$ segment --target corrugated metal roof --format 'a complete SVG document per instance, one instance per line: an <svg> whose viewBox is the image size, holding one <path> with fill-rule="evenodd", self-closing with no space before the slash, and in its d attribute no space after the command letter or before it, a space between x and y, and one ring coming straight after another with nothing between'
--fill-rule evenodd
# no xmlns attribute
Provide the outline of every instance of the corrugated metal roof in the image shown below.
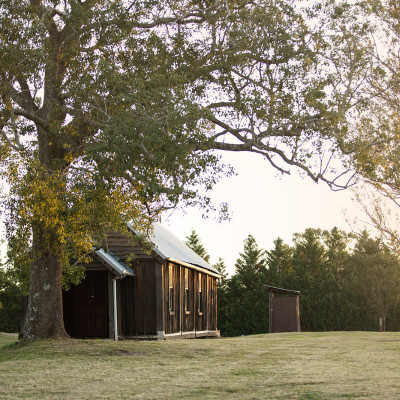
<svg viewBox="0 0 400 400"><path fill-rule="evenodd" d="M153 233L150 238L151 241L154 245L154 251L164 260L172 259L196 266L204 268L214 273L219 274L219 272L209 264L182 241L161 224L159 223L155 223ZM129 226L132 231L132 227Z"/></svg>
<svg viewBox="0 0 400 400"><path fill-rule="evenodd" d="M100 249L95 251L95 254L111 269L114 274L120 276L118 277L122 278L126 276L134 276L134 271L130 268L124 263L121 263L114 257L109 253L105 252L103 248Z"/></svg>

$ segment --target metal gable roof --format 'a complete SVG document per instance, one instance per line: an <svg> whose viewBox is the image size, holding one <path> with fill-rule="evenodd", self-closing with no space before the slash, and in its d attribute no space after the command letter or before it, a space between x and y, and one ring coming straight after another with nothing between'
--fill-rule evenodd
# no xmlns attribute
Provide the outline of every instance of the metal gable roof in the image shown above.
<svg viewBox="0 0 400 400"><path fill-rule="evenodd" d="M150 237L150 239L154 246L154 250L162 259L166 260L171 259L196 266L201 267L219 275L219 272L209 264L182 241L161 224L156 222L153 226L153 232ZM130 229L134 229L128 225Z"/></svg>

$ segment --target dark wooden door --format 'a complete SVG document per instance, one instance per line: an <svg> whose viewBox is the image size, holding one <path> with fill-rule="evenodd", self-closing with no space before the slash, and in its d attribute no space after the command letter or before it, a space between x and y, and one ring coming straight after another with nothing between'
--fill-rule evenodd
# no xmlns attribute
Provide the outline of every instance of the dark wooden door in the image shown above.
<svg viewBox="0 0 400 400"><path fill-rule="evenodd" d="M271 332L275 333L282 332L294 332L298 331L297 312L297 306L296 297L273 297L272 316L272 327Z"/></svg>
<svg viewBox="0 0 400 400"><path fill-rule="evenodd" d="M67 332L74 337L108 337L108 271L87 271L85 279L77 286L70 289L65 299L64 312Z"/></svg>

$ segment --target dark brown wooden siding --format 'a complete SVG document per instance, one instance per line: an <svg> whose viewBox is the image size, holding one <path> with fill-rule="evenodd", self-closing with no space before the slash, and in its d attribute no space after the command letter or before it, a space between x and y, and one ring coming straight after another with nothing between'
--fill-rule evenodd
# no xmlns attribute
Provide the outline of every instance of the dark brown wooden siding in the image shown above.
<svg viewBox="0 0 400 400"><path fill-rule="evenodd" d="M182 332L194 331L194 318L195 314L194 293L194 272L192 269L185 267L181 267L181 283L182 281L181 290L182 317ZM185 299L186 294L185 291L185 271L187 271L188 277L188 301L187 310L185 307L186 300Z"/></svg>
<svg viewBox="0 0 400 400"><path fill-rule="evenodd" d="M164 290L164 301L165 333L168 334L213 330L217 330L217 290L216 283L217 279L206 274L193 269L175 264L167 263L163 271L164 280L163 284ZM173 310L170 310L169 297L169 265L173 265L173 272L174 280L173 284L174 296ZM188 275L188 303L186 308L185 271ZM199 279L201 283L201 296L199 292ZM199 309L199 302L201 305Z"/></svg>
<svg viewBox="0 0 400 400"><path fill-rule="evenodd" d="M167 334L176 333L181 331L181 315L180 315L182 307L181 306L181 283L180 278L181 272L181 268L179 265L168 263L165 264L163 273L164 279L164 299L165 321L166 321L165 328L165 333ZM173 303L170 307L169 294L169 266L172 265L173 271Z"/></svg>
<svg viewBox="0 0 400 400"><path fill-rule="evenodd" d="M195 271L195 279L196 309L196 321L195 325L196 331L201 331L206 330L207 320L207 313L208 315L207 308L208 301L207 290L207 275L206 274ZM201 287L201 295L199 289L199 280Z"/></svg>
<svg viewBox="0 0 400 400"><path fill-rule="evenodd" d="M156 288L156 268L161 266L154 259L153 260L137 262L134 268L136 275L136 316L137 320L136 329L136 335L157 335L157 324L156 295L157 297Z"/></svg>
<svg viewBox="0 0 400 400"><path fill-rule="evenodd" d="M217 284L217 279L213 277L209 276L207 277L208 285L208 307L207 324L207 328L210 330L216 330L217 328L217 287L216 282Z"/></svg>
<svg viewBox="0 0 400 400"><path fill-rule="evenodd" d="M108 271L86 271L86 277L78 286L72 286L68 292L63 292L64 320L67 333L74 337L108 337L109 333L108 314Z"/></svg>
<svg viewBox="0 0 400 400"><path fill-rule="evenodd" d="M135 281L133 277L126 277L121 280L117 280L117 292L118 314L118 330L119 336L132 336L136 335L135 303Z"/></svg>
<svg viewBox="0 0 400 400"><path fill-rule="evenodd" d="M270 329L270 333L287 332L297 332L298 330L297 301L298 301L296 297L272 297L272 307L271 305L272 313L272 326Z"/></svg>

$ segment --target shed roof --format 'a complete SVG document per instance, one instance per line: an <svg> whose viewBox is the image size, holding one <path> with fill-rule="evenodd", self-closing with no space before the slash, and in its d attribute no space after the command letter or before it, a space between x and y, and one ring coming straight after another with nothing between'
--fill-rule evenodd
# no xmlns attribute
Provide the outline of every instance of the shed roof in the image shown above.
<svg viewBox="0 0 400 400"><path fill-rule="evenodd" d="M150 237L150 239L154 246L154 251L164 260L173 260L187 264L192 264L190 265L201 267L219 275L219 272L209 264L181 240L169 231L166 227L159 223L155 223L153 226L153 232ZM135 232L129 224L128 226L133 232Z"/></svg>
<svg viewBox="0 0 400 400"><path fill-rule="evenodd" d="M264 289L270 292L283 294L296 295L300 295L300 291L291 290L282 288L275 287L268 285L264 284Z"/></svg>
<svg viewBox="0 0 400 400"><path fill-rule="evenodd" d="M100 262L108 269L120 278L127 276L135 276L134 271L130 268L123 262L119 262L119 258L114 256L110 253L105 252L102 248L94 252Z"/></svg>

